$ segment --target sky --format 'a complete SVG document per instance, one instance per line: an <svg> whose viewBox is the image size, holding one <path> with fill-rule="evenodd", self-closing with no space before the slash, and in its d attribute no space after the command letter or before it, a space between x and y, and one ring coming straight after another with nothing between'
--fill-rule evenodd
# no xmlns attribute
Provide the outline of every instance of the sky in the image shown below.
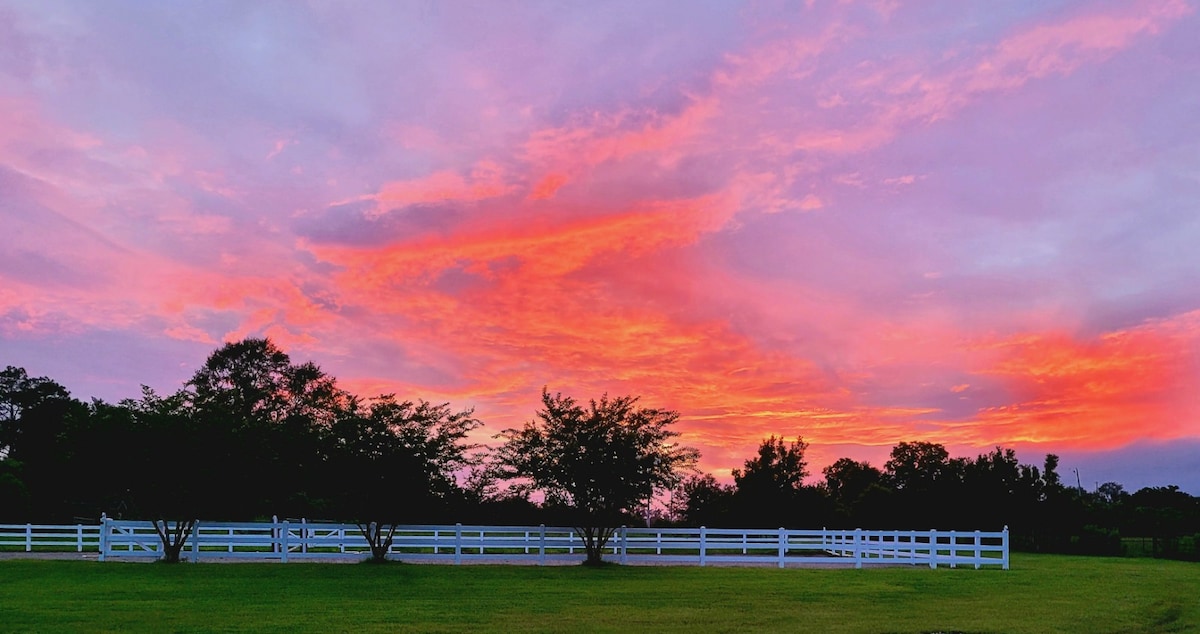
<svg viewBox="0 0 1200 634"><path fill-rule="evenodd" d="M1200 161L1200 2L1193 0L642 2L245 2L0 0L0 362L55 379L80 398L135 398L142 384L173 392L224 342L267 335L298 361L312 360L360 396L389 393L476 408L484 438L532 419L542 387L582 398L638 394L643 405L678 410L682 441L702 450L701 468L726 480L769 434L805 438L813 472L843 455L880 466L898 441L932 441L968 457L1002 444L1033 465L1057 452L1065 481L1089 487L1115 479L1129 490L1172 483L1200 495Z"/></svg>

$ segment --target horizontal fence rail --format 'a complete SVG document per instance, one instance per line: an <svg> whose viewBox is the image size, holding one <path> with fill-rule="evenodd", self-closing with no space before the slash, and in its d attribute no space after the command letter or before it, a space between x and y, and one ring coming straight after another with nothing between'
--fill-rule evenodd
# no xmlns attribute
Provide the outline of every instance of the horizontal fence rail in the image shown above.
<svg viewBox="0 0 1200 634"><path fill-rule="evenodd" d="M1007 528L999 532L967 531L791 530L781 529L644 528L619 528L605 547L605 556L622 564L727 565L822 565L855 567L893 565L1000 567L1009 568L1009 537ZM397 526L388 555L391 559L459 564L489 562L541 565L582 561L585 552L583 538L572 528L538 526L477 526L456 524L435 526ZM180 557L195 561L208 559L305 560L360 558L370 555L369 543L357 525L301 521L247 523L197 522L188 537ZM163 546L151 522L103 519L96 541L101 558L161 558Z"/></svg>
<svg viewBox="0 0 1200 634"><path fill-rule="evenodd" d="M76 552L98 552L102 525L44 525L34 524L12 525L0 524L0 552L25 552L74 550Z"/></svg>

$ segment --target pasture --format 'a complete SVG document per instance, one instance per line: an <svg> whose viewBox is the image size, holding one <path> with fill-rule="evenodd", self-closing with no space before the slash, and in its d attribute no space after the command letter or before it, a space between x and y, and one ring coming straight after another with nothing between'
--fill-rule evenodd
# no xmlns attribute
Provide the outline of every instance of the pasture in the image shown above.
<svg viewBox="0 0 1200 634"><path fill-rule="evenodd" d="M403 631L426 632L481 631L557 631L1070 632L1141 632L1200 630L1200 564L1171 561L1014 554L1011 571L910 567L866 569L818 569L655 567L560 567L325 564L163 564L14 560L0 561L0 629L7 631Z"/></svg>

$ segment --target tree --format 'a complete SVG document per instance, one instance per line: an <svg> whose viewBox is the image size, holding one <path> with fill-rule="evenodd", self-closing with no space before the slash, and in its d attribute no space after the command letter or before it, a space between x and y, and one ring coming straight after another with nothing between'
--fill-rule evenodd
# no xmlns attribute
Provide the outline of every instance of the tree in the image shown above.
<svg viewBox="0 0 1200 634"><path fill-rule="evenodd" d="M218 449L197 421L187 393L181 391L163 398L143 385L143 397L138 400L128 400L121 402L132 414L135 432L133 436L135 442L125 447L126 454L119 459L136 465L140 476L130 484L129 493L131 512L150 519L162 544L164 562L177 563L186 542L200 516L205 515L221 505L222 489L213 486L213 474L223 466L214 461L212 450Z"/></svg>
<svg viewBox="0 0 1200 634"><path fill-rule="evenodd" d="M799 522L800 498L804 487L803 480L809 475L805 453L809 445L800 438L791 443L773 435L762 441L754 458L746 460L742 469L734 469L732 473L734 480L739 514L743 521L753 524L787 525Z"/></svg>
<svg viewBox="0 0 1200 634"><path fill-rule="evenodd" d="M674 411L635 407L639 398L628 396L590 400L587 408L561 393L553 395L543 388L541 410L520 429L506 429L497 436L505 441L498 451L497 460L505 478L522 480L521 488L544 493L546 505L560 505L570 510L575 525L584 538L587 565L602 564L602 551L624 517L659 491L665 490L679 482L683 470L691 468L699 457L697 450L677 444L674 440L679 434L670 429L680 416Z"/></svg>
<svg viewBox="0 0 1200 634"><path fill-rule="evenodd" d="M352 398L350 405L334 423L329 432L331 476L328 481L338 483L342 490L333 492L330 497L338 499L339 512L356 522L369 543L374 561L383 562L393 542L397 522L404 517L413 517L433 504L445 501L456 489L455 472L470 466L474 461L468 453L478 446L464 443L468 434L483 423L472 417L472 409L453 413L448 404L435 405L424 401L397 401L393 394L381 396L364 405Z"/></svg>
<svg viewBox="0 0 1200 634"><path fill-rule="evenodd" d="M5 459L0 461L0 523L14 523L25 518L28 511L29 495L21 475L22 465L17 460Z"/></svg>
<svg viewBox="0 0 1200 634"><path fill-rule="evenodd" d="M886 475L892 486L899 491L928 493L932 491L937 483L946 475L950 464L949 454L943 445L929 442L902 442L893 447L890 457L885 466Z"/></svg>
<svg viewBox="0 0 1200 634"><path fill-rule="evenodd" d="M692 526L719 526L728 522L733 509L735 490L732 486L719 483L712 474L705 473L688 476L673 489L668 510L673 518Z"/></svg>
<svg viewBox="0 0 1200 634"><path fill-rule="evenodd" d="M73 398L64 387L46 377L29 377L24 369L8 366L0 374L0 460L14 460L8 467L5 487L10 495L25 501L26 521L34 517L42 521L63 520L72 517L74 483L71 474L72 461L83 448L73 445L74 437L71 430L87 424L87 406Z"/></svg>
<svg viewBox="0 0 1200 634"><path fill-rule="evenodd" d="M218 514L230 518L249 519L269 508L274 513L297 515L318 511L323 502L313 492L321 486L321 437L348 406L349 394L337 387L336 380L312 363L293 364L289 356L268 339L251 338L223 345L210 355L185 388L196 425L212 448L211 461L222 463L223 469L213 473L212 487L225 490L224 503Z"/></svg>
<svg viewBox="0 0 1200 634"><path fill-rule="evenodd" d="M865 461L861 462L848 458L841 458L823 469L826 491L839 514L845 519L857 517L859 507L865 500L870 490L874 496L879 495L872 489L881 487L883 482L883 473Z"/></svg>
<svg viewBox="0 0 1200 634"><path fill-rule="evenodd" d="M58 402L70 401L70 395L64 387L46 377L29 377L25 369L8 365L0 374L0 459L8 457L26 429L28 422L23 424L24 414L39 407Z"/></svg>
<svg viewBox="0 0 1200 634"><path fill-rule="evenodd" d="M1097 487L1097 498L1103 503L1111 506L1119 504L1130 496L1124 489L1123 485L1116 482L1109 481L1102 484Z"/></svg>

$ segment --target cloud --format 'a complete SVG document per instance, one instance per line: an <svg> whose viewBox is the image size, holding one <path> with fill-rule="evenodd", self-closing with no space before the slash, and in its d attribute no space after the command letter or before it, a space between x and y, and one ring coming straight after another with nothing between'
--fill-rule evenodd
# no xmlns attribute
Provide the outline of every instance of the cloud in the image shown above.
<svg viewBox="0 0 1200 634"><path fill-rule="evenodd" d="M542 385L586 397L604 392L642 394L648 404L679 408L686 439L705 450L704 468L727 474L766 435L805 436L818 463L845 451L877 462L899 440L936 440L966 452L999 444L1104 451L1146 436L1159 442L1200 436L1195 424L1196 262L1194 115L1194 54L1179 42L1197 23L1191 4L1166 1L1053 8L1013 5L982 13L963 7L817 2L805 8L682 3L481 7L378 5L347 13L329 5L194 8L21 6L0 16L0 123L0 333L16 364L67 354L63 341L110 353L103 341L144 342L129 372L109 380L94 362L48 368L105 397L130 396L145 380L178 380L218 341L269 334L298 358L312 358L365 394L397 391L476 407L492 431L530 418Z"/></svg>

